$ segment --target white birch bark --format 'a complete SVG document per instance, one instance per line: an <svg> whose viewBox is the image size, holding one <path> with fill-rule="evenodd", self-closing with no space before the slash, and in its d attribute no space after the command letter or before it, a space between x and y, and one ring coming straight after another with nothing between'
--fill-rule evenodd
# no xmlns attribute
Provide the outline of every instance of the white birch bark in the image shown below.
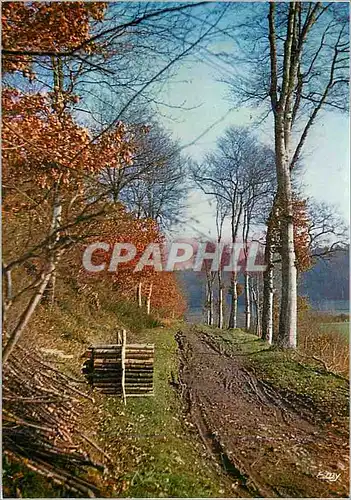
<svg viewBox="0 0 351 500"><path fill-rule="evenodd" d="M271 344L273 340L273 309L274 287L274 274L273 253L272 231L273 229L272 212L268 222L267 229L265 251L265 263L267 267L263 274L263 295L262 318L262 338ZM272 211L275 210L273 206Z"/></svg>
<svg viewBox="0 0 351 500"><path fill-rule="evenodd" d="M218 323L217 325L219 329L223 329L224 323L224 314L223 293L223 289L222 272L220 269L218 272Z"/></svg>
<svg viewBox="0 0 351 500"><path fill-rule="evenodd" d="M59 240L60 236L58 229L60 228L62 220L62 205L59 193L59 181L55 190L53 206L53 210L51 226L50 231L53 236L53 239L49 246L52 248L56 245ZM56 275L56 266L52 273L45 291L45 296L51 308L53 306L55 299ZM51 258L53 262L56 258L56 265L57 263L57 259L53 251Z"/></svg>
<svg viewBox="0 0 351 500"><path fill-rule="evenodd" d="M281 308L280 313L278 342L281 346L289 348L296 348L297 327L297 280L294 244L291 178L289 155L292 119L291 108L292 96L297 74L298 62L295 45L297 30L298 2L292 2L289 6L289 11L286 38L284 45L284 53L282 87L278 100L278 84L277 41L275 29L275 4L271 2L269 13L269 30L271 73L271 85L270 94L272 107L274 114L275 150L278 191L277 195L280 211L280 228L282 272Z"/></svg>
<svg viewBox="0 0 351 500"><path fill-rule="evenodd" d="M233 271L231 279L231 305L228 328L233 329L237 328L237 303L238 299L237 288L237 273Z"/></svg>
<svg viewBox="0 0 351 500"><path fill-rule="evenodd" d="M151 309L151 300L152 294L153 284L152 282L149 286L148 295L147 294L146 305L146 309L147 315L150 315Z"/></svg>
<svg viewBox="0 0 351 500"><path fill-rule="evenodd" d="M140 280L137 286L137 299L138 307L141 308L142 308L142 281Z"/></svg>
<svg viewBox="0 0 351 500"><path fill-rule="evenodd" d="M250 331L251 325L251 316L250 285L250 279L249 275L245 272L245 283L244 287L245 299L245 327L246 331Z"/></svg>

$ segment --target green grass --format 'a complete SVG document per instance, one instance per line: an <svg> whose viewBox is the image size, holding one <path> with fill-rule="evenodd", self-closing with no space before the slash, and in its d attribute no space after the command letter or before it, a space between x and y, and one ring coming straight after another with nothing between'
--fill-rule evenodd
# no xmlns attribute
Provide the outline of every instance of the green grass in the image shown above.
<svg viewBox="0 0 351 500"><path fill-rule="evenodd" d="M327 323L320 325L320 327L323 333L332 333L336 332L340 334L348 341L349 341L350 335L350 326L349 322L335 322L333 323Z"/></svg>
<svg viewBox="0 0 351 500"><path fill-rule="evenodd" d="M148 330L137 336L137 341L155 343L155 373L154 377L155 397L127 398L127 406L123 405L120 400L112 397L106 398L103 406L106 417L100 430L100 436L110 444L111 450L119 446L119 465L121 472L118 479L121 489L120 496L141 497L219 497L228 491L228 484L224 483L211 462L205 457L203 448L195 436L194 429L190 427L185 427L180 401L170 382L176 379L178 370L177 359L177 347L174 337L178 326Z"/></svg>
<svg viewBox="0 0 351 500"><path fill-rule="evenodd" d="M146 315L144 311L138 307L136 303L125 301L117 301L119 302L105 304L105 311L114 313L118 319L119 324L135 332L141 332L142 330L154 328L161 325L161 323L151 315L151 316Z"/></svg>

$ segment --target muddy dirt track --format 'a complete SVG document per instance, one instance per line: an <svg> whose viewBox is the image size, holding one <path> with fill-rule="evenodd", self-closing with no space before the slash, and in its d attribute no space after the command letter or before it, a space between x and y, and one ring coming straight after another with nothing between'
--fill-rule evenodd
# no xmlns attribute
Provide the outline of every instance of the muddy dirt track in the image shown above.
<svg viewBox="0 0 351 500"><path fill-rule="evenodd" d="M295 394L288 394L256 378L245 358L220 352L216 344L196 327L191 327L187 330L177 334L180 358L180 387L188 414L187 418L195 426L207 449L221 464L236 486L233 490L233 496L244 497L348 497L349 480L348 475L348 433L336 430L316 413L306 399ZM326 479L325 472L336 474L337 479L333 481Z"/></svg>

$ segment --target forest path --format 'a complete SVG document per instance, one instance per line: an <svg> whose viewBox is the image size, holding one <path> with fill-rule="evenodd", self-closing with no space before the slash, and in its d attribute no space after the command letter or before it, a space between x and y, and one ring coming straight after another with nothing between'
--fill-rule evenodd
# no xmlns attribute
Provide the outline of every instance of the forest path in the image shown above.
<svg viewBox="0 0 351 500"><path fill-rule="evenodd" d="M249 357L224 348L198 326L190 326L178 332L176 338L179 346L180 366L179 380L183 398L187 405L188 418L197 429L208 451L220 461L237 486L237 493L241 496L286 497L348 497L349 480L348 473L348 462L349 458L347 430L334 425L326 415L316 409L307 396L280 389L256 376Z"/></svg>

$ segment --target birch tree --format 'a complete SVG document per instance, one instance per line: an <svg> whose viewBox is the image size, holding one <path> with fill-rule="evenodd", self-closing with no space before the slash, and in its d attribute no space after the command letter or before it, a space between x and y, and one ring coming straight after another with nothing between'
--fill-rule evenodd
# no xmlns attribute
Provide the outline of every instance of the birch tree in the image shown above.
<svg viewBox="0 0 351 500"><path fill-rule="evenodd" d="M268 17L263 16L260 8L260 20L255 13L255 28L247 36L248 46L247 67L250 71L249 75L232 84L236 93L247 102L269 103L269 110L273 113L275 156L277 183L277 202L280 208L281 229L282 283L278 342L282 347L296 348L297 283L296 260L293 238L293 225L291 173L301 156L311 128L323 110L343 110L347 104L349 35L348 30L348 6L344 4L301 2L277 3L271 1L268 7Z"/></svg>
<svg viewBox="0 0 351 500"><path fill-rule="evenodd" d="M224 290L223 277L222 262L219 262L219 267L217 273L218 292L217 305L217 326L219 329L223 329L224 323ZM217 242L218 246L222 244L223 232L223 226L226 219L228 215L228 207L222 198L218 197L216 199L216 222Z"/></svg>
<svg viewBox="0 0 351 500"><path fill-rule="evenodd" d="M218 141L217 149L207 157L202 167L193 173L195 180L204 193L212 196L217 200L221 200L226 212L230 226L231 243L233 247L244 237L248 238L251 223L260 200L271 191L273 183L272 174L273 170L272 159L272 153L270 149L261 145L253 135L245 128L230 127ZM237 328L238 276L238 270L232 269L231 274L231 282L230 286L231 302L228 325L229 328Z"/></svg>

